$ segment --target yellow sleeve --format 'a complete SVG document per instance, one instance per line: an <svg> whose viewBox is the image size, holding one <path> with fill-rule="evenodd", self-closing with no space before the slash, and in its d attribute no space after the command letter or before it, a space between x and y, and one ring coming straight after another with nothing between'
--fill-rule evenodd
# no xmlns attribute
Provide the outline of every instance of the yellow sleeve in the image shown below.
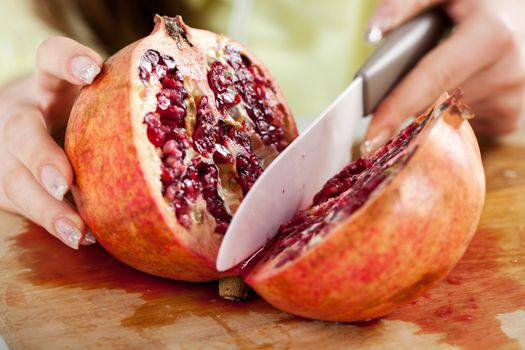
<svg viewBox="0 0 525 350"><path fill-rule="evenodd" d="M0 31L0 84L19 76L33 71L35 63L35 53L38 46L44 39L50 36L59 34L47 25L34 14L29 0L19 0L15 1L7 0L0 0L0 26L3 28Z"/></svg>
<svg viewBox="0 0 525 350"><path fill-rule="evenodd" d="M276 77L299 123L306 125L326 107L351 81L359 66L368 56L370 49L363 41L366 22L372 11L376 1L364 0L359 1L337 0L326 1L304 0L297 7L297 1L275 0L277 1L255 1L254 6L252 23L245 42L266 64Z"/></svg>

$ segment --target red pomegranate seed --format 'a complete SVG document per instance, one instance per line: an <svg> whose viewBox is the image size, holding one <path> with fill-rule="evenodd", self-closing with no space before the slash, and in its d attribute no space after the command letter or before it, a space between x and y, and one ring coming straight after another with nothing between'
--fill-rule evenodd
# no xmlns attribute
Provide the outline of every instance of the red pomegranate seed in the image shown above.
<svg viewBox="0 0 525 350"><path fill-rule="evenodd" d="M151 64L155 66L159 61L159 54L157 51L153 50L147 50L145 56Z"/></svg>

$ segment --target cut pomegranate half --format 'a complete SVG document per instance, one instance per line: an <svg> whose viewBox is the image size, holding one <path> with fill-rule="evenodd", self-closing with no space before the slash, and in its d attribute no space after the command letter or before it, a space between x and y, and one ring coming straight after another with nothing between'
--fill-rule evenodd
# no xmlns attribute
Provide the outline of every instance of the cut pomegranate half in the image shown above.
<svg viewBox="0 0 525 350"><path fill-rule="evenodd" d="M72 110L66 137L66 150L76 174L74 196L82 216L101 244L117 258L143 271L170 278L195 281L215 279L220 275L215 269L215 260L220 242L240 202L265 168L297 135L295 124L278 88L266 68L240 44L220 35L187 27L181 19L156 16L153 34L123 49L107 60L100 75L92 85L83 88Z"/></svg>
<svg viewBox="0 0 525 350"><path fill-rule="evenodd" d="M282 225L277 236L241 266L241 271L247 282L264 298L279 309L309 318L342 321L356 321L382 316L397 306L419 295L448 273L465 251L479 220L484 198L484 175L477 143L467 120L471 115L459 101L460 93L456 92L451 96L445 94L429 109L368 159L360 158L350 164L326 183L314 198L312 206L301 211L287 223Z"/></svg>

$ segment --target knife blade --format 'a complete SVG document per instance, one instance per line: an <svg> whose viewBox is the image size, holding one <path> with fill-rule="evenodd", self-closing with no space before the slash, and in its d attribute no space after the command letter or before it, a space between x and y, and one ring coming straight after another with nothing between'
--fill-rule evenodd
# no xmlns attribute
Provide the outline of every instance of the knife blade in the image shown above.
<svg viewBox="0 0 525 350"><path fill-rule="evenodd" d="M286 222L301 209L310 204L315 193L321 189L325 182L339 171L351 161L351 147L354 141L356 125L359 119L369 114L400 79L430 50L437 44L450 25L448 18L438 9L433 9L422 14L400 27L390 34L363 65L352 82L320 116L272 162L255 183L241 203L230 224L219 249L216 266L219 271L224 271L240 263L254 253L276 234L280 225Z"/></svg>

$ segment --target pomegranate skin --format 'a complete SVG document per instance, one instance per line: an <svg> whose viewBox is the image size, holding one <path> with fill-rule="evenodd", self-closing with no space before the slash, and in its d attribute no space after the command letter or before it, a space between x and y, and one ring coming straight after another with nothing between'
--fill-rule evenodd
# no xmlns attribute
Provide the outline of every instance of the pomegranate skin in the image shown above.
<svg viewBox="0 0 525 350"><path fill-rule="evenodd" d="M219 273L215 268L216 255L223 236L206 227L189 230L178 223L173 210L163 198L159 179L160 163L152 145L148 141L143 121L144 87L138 76L138 66L141 57L147 49L156 49L173 56L181 73L192 78L195 89L214 102L215 98L207 83L206 59L199 49L201 45L209 47L221 40L237 48L261 69L267 77L271 76L261 63L239 44L216 34L187 27L179 17L173 19L157 16L155 20L156 25L151 35L128 46L109 58L105 63L100 74L91 85L84 87L73 107L66 134L65 148L75 173L75 181L72 192L80 214L101 245L114 256L123 262L139 270L162 277L188 281L210 281L230 273ZM273 86L286 111L286 139L290 141L298 135L294 122L278 88ZM214 103L209 104L213 113L218 113ZM170 21L176 27L169 27L165 24Z"/></svg>
<svg viewBox="0 0 525 350"><path fill-rule="evenodd" d="M426 135L422 135L416 151L406 165L390 182L373 194L366 204L351 216L336 224L318 244L294 260L280 267L274 268L271 260L259 262L245 277L246 282L269 303L284 311L307 318L347 322L371 319L383 316L391 312L397 307L417 297L445 276L457 263L464 253L476 230L484 203L485 181L478 144L469 124L462 115L463 111L458 104L453 104L445 110ZM446 93L435 103L436 107L449 97Z"/></svg>

